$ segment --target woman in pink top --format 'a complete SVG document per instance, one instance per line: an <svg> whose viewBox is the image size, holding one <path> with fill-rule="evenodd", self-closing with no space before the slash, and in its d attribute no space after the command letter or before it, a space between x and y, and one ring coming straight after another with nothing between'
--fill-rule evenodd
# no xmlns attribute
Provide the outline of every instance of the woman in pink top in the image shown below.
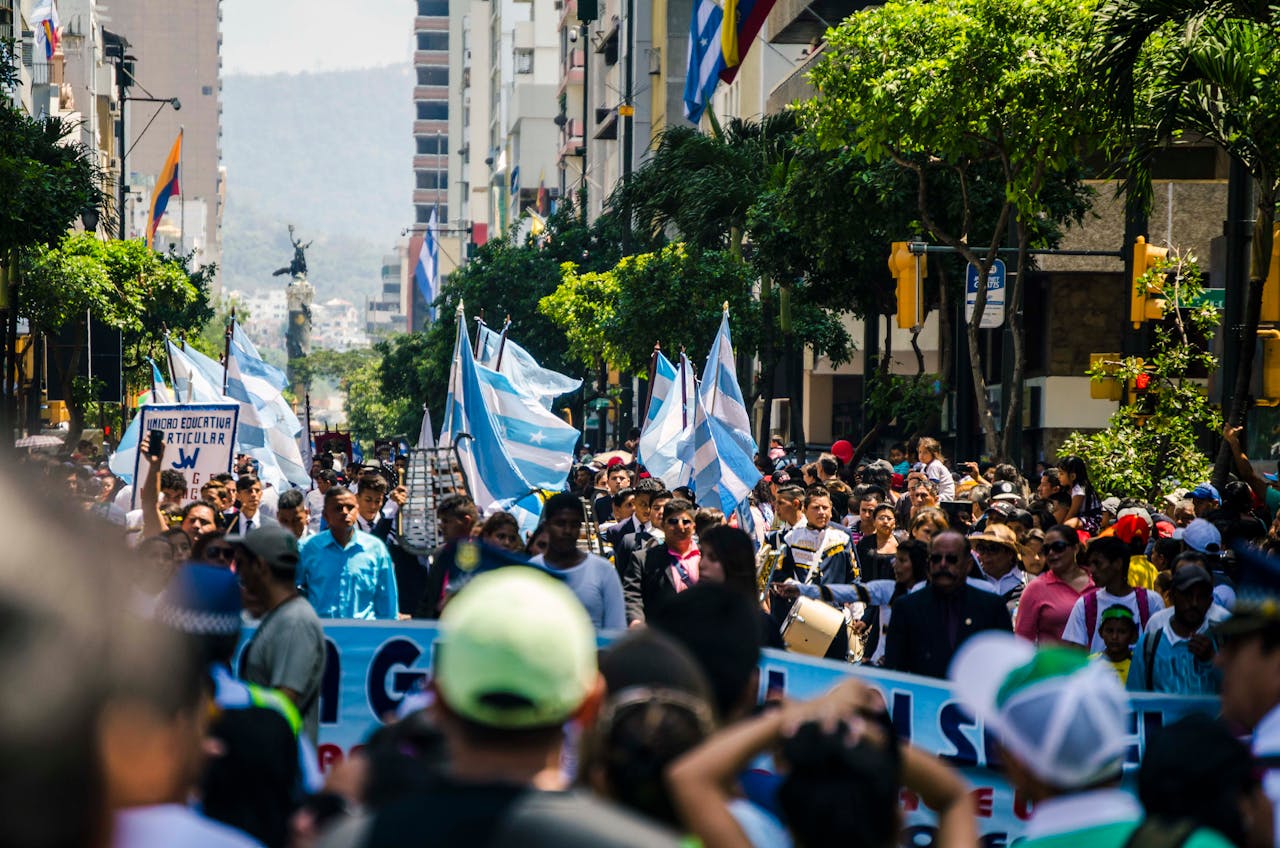
<svg viewBox="0 0 1280 848"><path fill-rule="evenodd" d="M1088 572L1077 564L1079 537L1074 529L1058 524L1046 532L1042 549L1047 568L1042 574L1027 585L1020 598L1014 631L1020 636L1037 643L1059 642L1075 601L1094 584Z"/></svg>

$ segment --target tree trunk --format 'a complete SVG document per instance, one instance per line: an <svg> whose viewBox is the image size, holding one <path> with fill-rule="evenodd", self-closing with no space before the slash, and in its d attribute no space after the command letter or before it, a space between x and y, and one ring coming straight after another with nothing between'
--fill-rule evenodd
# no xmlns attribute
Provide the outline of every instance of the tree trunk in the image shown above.
<svg viewBox="0 0 1280 848"><path fill-rule="evenodd" d="M1009 386L1003 387L1006 398L1004 426L1001 441L1001 455L1006 458L1021 458L1020 445L1013 444L1015 434L1021 430L1013 425L1021 419L1023 387L1025 372L1025 341L1022 304L1025 289L1024 280L1027 264L1029 241L1029 232L1020 216L1017 221L1018 249L1016 264L1016 274L1010 295L1007 299L1006 319L1010 325L1012 344L1012 378Z"/></svg>
<svg viewBox="0 0 1280 848"><path fill-rule="evenodd" d="M949 283L945 262L939 261L934 264L938 272L939 288L939 303L937 312L939 323L938 336L939 358L939 378L944 392L948 391L952 385L953 334L954 330L952 325L950 299L948 291ZM923 372L923 365L921 359L921 372Z"/></svg>
<svg viewBox="0 0 1280 848"><path fill-rule="evenodd" d="M1251 246L1251 264L1239 347L1237 371L1231 408L1225 421L1235 426L1242 426L1251 404L1250 394L1264 285L1269 268L1274 236L1276 189L1273 181L1264 177L1257 186L1257 208ZM1214 485L1220 489L1226 484L1232 468L1232 457L1229 445L1224 440L1220 446L1213 476Z"/></svg>

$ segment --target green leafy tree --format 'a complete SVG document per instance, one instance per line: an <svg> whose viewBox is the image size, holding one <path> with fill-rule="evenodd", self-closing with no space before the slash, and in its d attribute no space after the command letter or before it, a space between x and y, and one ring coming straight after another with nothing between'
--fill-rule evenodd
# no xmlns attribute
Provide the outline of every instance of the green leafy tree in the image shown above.
<svg viewBox="0 0 1280 848"><path fill-rule="evenodd" d="M75 381L84 347L87 314L122 332L126 349L135 351L132 373L126 375L126 383L136 388L151 383L144 353L157 345L163 331L162 320L173 318L195 321L206 313L205 294L179 261L167 259L140 241L100 241L91 232L68 236L55 248L37 247L26 251L17 306L18 313L29 320L33 333L54 334L70 326L75 343L63 357L53 357L53 378L58 380L69 403L71 432L77 432L83 421L84 392L75 392Z"/></svg>
<svg viewBox="0 0 1280 848"><path fill-rule="evenodd" d="M940 0L926 4L897 0L854 14L829 33L824 57L810 75L820 95L804 105L805 115L823 147L851 147L872 163L889 160L915 178L918 216L925 232L980 269L974 317L968 323L971 377L988 455L1011 456L1013 423L1019 419L1025 361L1021 306L1029 249L1035 242L1035 220L1054 217L1045 199L1054 183L1078 181L1081 147L1097 132L1100 92L1080 70L1093 3L1074 0ZM1014 222L1018 250L1017 273L1006 301L1013 341L1013 377L1002 445L986 392L977 334L986 299L986 281L998 249L1006 240L1010 221ZM938 172L943 172L959 186L959 203L948 224L943 216L952 197L934 192ZM980 221L974 199L986 192L1003 198L995 220ZM994 167L994 185L977 184L990 179Z"/></svg>
<svg viewBox="0 0 1280 848"><path fill-rule="evenodd" d="M1280 200L1280 11L1275 4L1232 0L1109 0L1100 8L1094 66L1098 68L1127 131L1116 139L1127 160L1127 185L1150 204L1150 164L1153 153L1184 133L1213 142L1246 167L1253 180L1255 211L1248 284L1245 292L1242 328L1225 343L1238 345L1238 364L1228 422L1241 425L1250 405L1250 391L1264 283L1270 265L1277 204ZM1222 486L1232 464L1230 447L1222 442L1213 479Z"/></svg>
<svg viewBox="0 0 1280 848"><path fill-rule="evenodd" d="M31 118L5 98L0 96L0 307L5 310L3 379L0 394L0 452L11 448L8 435L15 430L17 386L11 382L16 371L16 331L18 311L14 308L21 288L24 254L40 246L49 247L56 245L85 210L98 210L103 201L100 178L93 153L80 144L67 141L74 127L59 118ZM13 57L17 55L13 40L0 40L0 90L9 91L17 84L17 71Z"/></svg>
<svg viewBox="0 0 1280 848"><path fill-rule="evenodd" d="M1141 284L1150 279L1162 280L1167 297L1164 321L1156 327L1151 357L1146 361L1132 356L1099 365L1089 373L1094 381L1147 382L1147 389L1134 393L1110 419L1106 428L1093 434L1072 434L1064 443L1060 453L1080 455L1090 465L1092 483L1101 492L1120 497L1138 498L1153 502L1176 485L1206 479L1211 464L1199 446L1222 429L1222 418L1206 396L1203 376L1216 368L1217 359L1208 349L1208 342L1219 322L1216 310L1203 302L1202 276L1192 257L1171 252L1168 259L1150 271Z"/></svg>

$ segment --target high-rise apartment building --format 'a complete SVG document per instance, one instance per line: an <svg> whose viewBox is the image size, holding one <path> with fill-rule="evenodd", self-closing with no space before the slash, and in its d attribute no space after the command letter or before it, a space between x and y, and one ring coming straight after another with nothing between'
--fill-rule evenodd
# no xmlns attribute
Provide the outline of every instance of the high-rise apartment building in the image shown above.
<svg viewBox="0 0 1280 848"><path fill-rule="evenodd" d="M198 265L221 260L221 227L225 187L221 159L221 0L111 0L107 27L126 41L124 66L131 69L127 97L148 98L167 102L129 101L125 107L126 139L125 177L130 190L126 208L127 237L143 237L146 217L133 211L148 206L156 178L180 130L183 134L180 202L170 203L166 225L185 249L196 249Z"/></svg>
<svg viewBox="0 0 1280 848"><path fill-rule="evenodd" d="M450 99L452 36L450 32L450 5L460 0L416 0L414 65L416 77L413 96L415 112L413 128L415 151L413 162L415 229L426 225L434 211L441 225L450 220L450 211L457 211L457 201L449 195L452 182L450 174Z"/></svg>

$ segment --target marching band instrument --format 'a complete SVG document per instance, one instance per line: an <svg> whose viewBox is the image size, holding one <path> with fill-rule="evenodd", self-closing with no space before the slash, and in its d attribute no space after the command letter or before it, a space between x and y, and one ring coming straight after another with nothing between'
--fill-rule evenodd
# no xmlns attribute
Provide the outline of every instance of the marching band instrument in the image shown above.
<svg viewBox="0 0 1280 848"><path fill-rule="evenodd" d="M841 628L848 626L844 612L821 601L801 596L796 599L781 629L781 634L788 650L816 657L824 657Z"/></svg>
<svg viewBox="0 0 1280 848"><path fill-rule="evenodd" d="M586 497L580 497L584 510L584 518L583 529L580 535L578 548L589 553L603 556L604 544L600 536L599 525L595 518L593 504Z"/></svg>
<svg viewBox="0 0 1280 848"><path fill-rule="evenodd" d="M766 603L768 599L768 586L785 550L785 544L776 549L767 542L760 547L756 557L756 572L758 596L758 602L762 604Z"/></svg>

